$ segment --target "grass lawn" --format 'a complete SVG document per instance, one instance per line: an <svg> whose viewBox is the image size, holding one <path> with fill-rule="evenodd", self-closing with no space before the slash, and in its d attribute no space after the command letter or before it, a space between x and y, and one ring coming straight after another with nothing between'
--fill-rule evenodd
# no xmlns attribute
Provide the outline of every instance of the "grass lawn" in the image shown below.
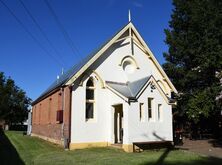
<svg viewBox="0 0 222 165"><path fill-rule="evenodd" d="M121 150L112 148L95 148L79 150L71 151L65 151L61 148L48 142L42 140L34 137L27 136L23 136L21 132L9 131L0 134L0 164L14 164L12 165L21 164L45 164L49 165L64 164L92 164L96 165L101 164L105 164L107 165L112 164L119 165L124 164L131 165L129 164L150 165L156 165L160 164L169 165L188 165L192 164L199 165L214 165L212 164L221 165L222 163L222 159L220 159L209 157L203 157L196 154L191 153L178 150L170 150L164 149L156 151L152 150L139 153L126 153Z"/></svg>

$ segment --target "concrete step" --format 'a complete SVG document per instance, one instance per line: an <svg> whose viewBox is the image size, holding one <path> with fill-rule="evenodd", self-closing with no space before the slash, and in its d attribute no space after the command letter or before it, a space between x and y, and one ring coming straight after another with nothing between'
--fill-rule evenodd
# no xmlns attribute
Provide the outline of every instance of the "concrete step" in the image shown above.
<svg viewBox="0 0 222 165"><path fill-rule="evenodd" d="M111 144L111 147L122 149L122 144L118 143L114 143L116 144Z"/></svg>

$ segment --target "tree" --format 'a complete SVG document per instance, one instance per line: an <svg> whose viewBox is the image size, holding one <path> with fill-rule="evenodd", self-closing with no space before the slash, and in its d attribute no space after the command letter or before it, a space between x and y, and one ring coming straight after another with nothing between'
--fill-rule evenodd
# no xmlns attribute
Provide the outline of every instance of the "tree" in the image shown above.
<svg viewBox="0 0 222 165"><path fill-rule="evenodd" d="M27 119L28 108L30 104L31 100L31 99L27 97L25 92L17 86L15 85L14 81L10 78L6 78L3 73L4 72L0 72L0 120L4 120L7 124L14 124L21 123L26 119Z"/></svg>
<svg viewBox="0 0 222 165"><path fill-rule="evenodd" d="M217 101L222 101L215 99L221 92L220 77L216 75L222 71L222 0L173 0L174 9L169 24L169 28L165 29L166 39L165 41L169 48L168 52L163 54L167 62L163 66L164 69L170 77L180 94L178 101L177 109L182 114L195 123L197 123L202 119L206 119L214 115L218 114L221 109L218 105Z"/></svg>

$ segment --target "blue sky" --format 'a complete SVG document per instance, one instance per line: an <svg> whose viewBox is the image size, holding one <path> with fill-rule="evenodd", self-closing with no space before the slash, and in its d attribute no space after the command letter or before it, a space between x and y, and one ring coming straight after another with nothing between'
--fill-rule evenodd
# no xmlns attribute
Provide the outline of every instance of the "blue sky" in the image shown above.
<svg viewBox="0 0 222 165"><path fill-rule="evenodd" d="M8 76L15 80L16 84L25 91L30 98L35 99L55 80L57 75L61 74L62 67L66 70L86 56L115 33L128 22L128 11L130 8L132 21L160 63L164 63L163 52L167 52L168 48L164 41L165 38L164 29L168 27L168 23L173 8L170 0L48 0L51 6L57 15L59 20L74 43L74 52L64 38L62 32L56 23L44 0L21 0L29 10L59 54L55 53L56 52L42 35L19 1L20 0L0 0L0 71L2 71ZM40 48L38 44L30 37L16 20L2 4L1 1L5 3L21 21L28 30L38 41L47 50L48 54Z"/></svg>

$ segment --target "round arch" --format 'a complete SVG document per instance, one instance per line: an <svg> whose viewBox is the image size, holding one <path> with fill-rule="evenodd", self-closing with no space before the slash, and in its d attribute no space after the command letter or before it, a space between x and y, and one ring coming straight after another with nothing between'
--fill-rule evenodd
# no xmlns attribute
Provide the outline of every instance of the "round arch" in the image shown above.
<svg viewBox="0 0 222 165"><path fill-rule="evenodd" d="M94 70L93 69L92 74L85 74L81 79L79 85L82 86L84 81L85 80L91 77L96 79L99 80L101 88L105 88L105 83L99 74Z"/></svg>
<svg viewBox="0 0 222 165"><path fill-rule="evenodd" d="M135 64L137 70L138 68L139 70L139 65L138 64L133 56L128 55L128 56L123 57L120 62L119 65L119 66L123 66L123 65L125 61L129 61Z"/></svg>

